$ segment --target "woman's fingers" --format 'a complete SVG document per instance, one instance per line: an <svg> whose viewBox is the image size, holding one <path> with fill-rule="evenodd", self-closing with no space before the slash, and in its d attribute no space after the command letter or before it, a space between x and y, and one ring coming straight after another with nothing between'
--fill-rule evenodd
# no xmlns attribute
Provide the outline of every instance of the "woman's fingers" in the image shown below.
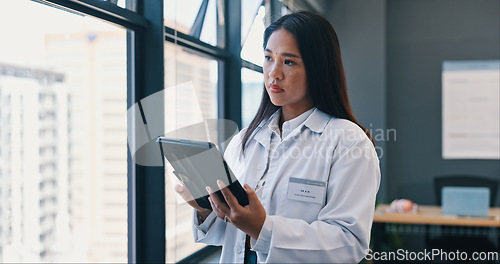
<svg viewBox="0 0 500 264"><path fill-rule="evenodd" d="M238 202L234 195L231 192L223 183L218 181L217 183L222 193L224 198L229 205L229 208L211 188L207 186L207 190L210 195L209 200L212 207L213 211L219 218L223 219L227 218L232 224L246 233L256 240L258 237L266 218L266 213L255 192L252 188L245 183L244 188L249 200L249 206L242 207Z"/></svg>
<svg viewBox="0 0 500 264"><path fill-rule="evenodd" d="M239 204L236 198L232 193L225 185L221 180L217 180L217 184L227 203L229 207L229 209L234 210L241 206Z"/></svg>
<svg viewBox="0 0 500 264"><path fill-rule="evenodd" d="M225 216L217 209L217 206L216 206L210 196L208 199L211 205L213 211L219 218L224 219Z"/></svg>
<svg viewBox="0 0 500 264"><path fill-rule="evenodd" d="M228 218L230 215L230 210L225 203L221 201L221 200L211 187L207 186L207 191L208 191L210 195L209 199L211 200L211 204L212 208L215 212L216 209L219 213L220 211L221 216L217 215L222 219L224 219L226 215Z"/></svg>
<svg viewBox="0 0 500 264"><path fill-rule="evenodd" d="M210 211L209 209L202 208L195 200L189 191L185 186L180 183L177 183L174 188L174 189L182 198L185 201L192 207L198 211L203 215L208 215Z"/></svg>
<svg viewBox="0 0 500 264"><path fill-rule="evenodd" d="M243 230L254 239L258 239L261 230L266 218L266 212L264 208L260 202L257 195L253 189L248 185L246 183L243 187L247 195L249 201L249 205L243 208L244 216L241 218L241 222L237 223L240 227L239 228Z"/></svg>
<svg viewBox="0 0 500 264"><path fill-rule="evenodd" d="M257 195L253 189L247 184L246 183L243 187L247 195L249 202L249 204L256 204L253 202L258 202L260 203L259 199Z"/></svg>

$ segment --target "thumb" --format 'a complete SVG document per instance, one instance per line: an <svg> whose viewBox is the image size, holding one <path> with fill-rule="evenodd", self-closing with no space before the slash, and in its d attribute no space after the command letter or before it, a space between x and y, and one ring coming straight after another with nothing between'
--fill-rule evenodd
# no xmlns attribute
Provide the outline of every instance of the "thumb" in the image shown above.
<svg viewBox="0 0 500 264"><path fill-rule="evenodd" d="M260 202L254 190L247 184L245 184L244 187L244 189L247 195L249 202L252 203L252 201L258 201Z"/></svg>

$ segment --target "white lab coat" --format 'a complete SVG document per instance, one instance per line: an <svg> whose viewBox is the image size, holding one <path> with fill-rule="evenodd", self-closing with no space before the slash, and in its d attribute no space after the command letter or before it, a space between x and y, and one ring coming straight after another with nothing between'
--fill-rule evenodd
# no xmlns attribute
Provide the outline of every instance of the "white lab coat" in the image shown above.
<svg viewBox="0 0 500 264"><path fill-rule="evenodd" d="M252 187L256 186L268 165L267 180L261 199L267 215L257 241L251 239L252 250L257 251L258 263L358 263L365 255L365 250L368 249L376 196L380 181L379 161L373 145L366 135L356 124L344 119L335 118L315 108L312 114L277 147L278 161L268 164L271 131L267 125L270 119L262 123L257 129L254 137L250 139L244 156L240 156L241 152L241 140L246 128L239 132L231 141L224 156L236 176L242 184L247 183ZM244 257L246 234L229 223L217 218L213 212L200 225L195 211L193 229L195 241L213 245L223 245L220 263L243 263ZM306 179L326 183L324 200L319 203L292 200L288 198L290 178Z"/></svg>

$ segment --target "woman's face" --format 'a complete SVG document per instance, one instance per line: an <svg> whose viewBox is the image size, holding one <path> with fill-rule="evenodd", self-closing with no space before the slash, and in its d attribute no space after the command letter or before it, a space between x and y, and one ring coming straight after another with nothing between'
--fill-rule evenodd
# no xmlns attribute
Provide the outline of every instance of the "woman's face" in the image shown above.
<svg viewBox="0 0 500 264"><path fill-rule="evenodd" d="M307 92L307 81L306 70L295 37L289 32L283 29L280 29L273 32L269 38L264 52L265 56L263 67L265 86L271 101L274 105L286 108L300 110L306 110L310 108L312 104Z"/></svg>

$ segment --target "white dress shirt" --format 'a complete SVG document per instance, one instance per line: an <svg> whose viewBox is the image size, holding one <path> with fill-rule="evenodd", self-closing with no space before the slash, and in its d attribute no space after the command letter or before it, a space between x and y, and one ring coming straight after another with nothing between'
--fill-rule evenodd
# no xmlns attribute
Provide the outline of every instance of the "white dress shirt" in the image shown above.
<svg viewBox="0 0 500 264"><path fill-rule="evenodd" d="M265 174L265 185L259 198L267 214L264 224L257 240L251 239L252 250L257 252L258 263L358 263L365 255L365 250L368 249L376 196L380 181L379 161L373 145L366 135L356 124L344 119L335 118L313 107L310 113L305 112L306 119L283 135L271 158L270 153L273 132L271 123L281 115L279 110L267 120L261 123L254 134L249 140L245 151L245 155L241 155L241 141L246 129L239 132L231 141L224 155L228 164L242 185L246 183L252 187L256 186ZM223 245L220 263L243 263L244 257L246 234L229 223L217 218L213 212L200 225L195 211L193 230L195 241L213 245ZM283 131L287 130L284 122Z"/></svg>

